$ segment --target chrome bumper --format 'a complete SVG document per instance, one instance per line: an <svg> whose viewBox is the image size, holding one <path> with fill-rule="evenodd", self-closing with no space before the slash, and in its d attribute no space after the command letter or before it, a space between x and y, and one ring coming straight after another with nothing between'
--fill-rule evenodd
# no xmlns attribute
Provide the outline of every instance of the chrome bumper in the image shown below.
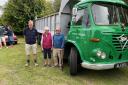
<svg viewBox="0 0 128 85"><path fill-rule="evenodd" d="M96 70L101 70L110 69L114 68L115 63L111 64L92 64L84 62L82 62L81 65L83 68L91 69Z"/></svg>

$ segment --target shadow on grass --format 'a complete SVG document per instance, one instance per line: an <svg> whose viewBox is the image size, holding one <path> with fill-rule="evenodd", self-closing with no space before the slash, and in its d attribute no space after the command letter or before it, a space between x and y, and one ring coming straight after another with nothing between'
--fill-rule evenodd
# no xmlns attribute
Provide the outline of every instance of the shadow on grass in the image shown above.
<svg viewBox="0 0 128 85"><path fill-rule="evenodd" d="M91 70L87 69L83 69L79 72L81 73L77 73L82 76L84 75L88 75L93 74L101 75L101 76L106 74L106 76L113 75L113 76L117 74L121 74L122 73L121 69L116 69L102 70Z"/></svg>
<svg viewBox="0 0 128 85"><path fill-rule="evenodd" d="M120 85L120 83L126 83L127 81L127 75L128 77L127 73L127 69L121 69L123 68L119 69L114 69L106 70L102 70L96 71L98 70L92 70L84 69L79 73L78 73L77 77L82 79L86 79L86 80L95 82L96 83L100 81L101 83L101 81L104 82L108 82L106 83L111 82L109 83L110 85L112 81L113 84L114 82L118 84L117 85L119 84Z"/></svg>
<svg viewBox="0 0 128 85"><path fill-rule="evenodd" d="M122 77L126 76L127 72L128 72L127 68L114 69L104 70L93 70L82 68L78 73L76 76L79 77L91 77L92 75L93 78L99 76L97 77L101 77L104 78L102 77L110 78L111 75L111 78L117 78L118 76ZM64 69L64 73L67 73L65 74L70 75L69 70L69 66L67 65L65 65Z"/></svg>

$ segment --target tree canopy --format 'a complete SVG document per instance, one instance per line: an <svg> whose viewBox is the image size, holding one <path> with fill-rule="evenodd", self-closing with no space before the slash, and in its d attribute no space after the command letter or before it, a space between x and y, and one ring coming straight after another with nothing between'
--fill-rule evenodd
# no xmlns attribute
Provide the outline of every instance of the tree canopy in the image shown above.
<svg viewBox="0 0 128 85"><path fill-rule="evenodd" d="M1 18L0 19L0 23L2 23L4 25L8 25L12 26L12 27L14 31L14 32L21 33L23 31L24 27L28 26L27 25L28 20L31 20L29 19L33 20L37 17L42 17L47 15L58 11L60 7L60 1L62 0L56 0L53 2L46 0L8 0L8 3L5 5L4 12Z"/></svg>
<svg viewBox="0 0 128 85"><path fill-rule="evenodd" d="M61 3L61 0L55 0L53 3L54 11L57 12L59 11Z"/></svg>
<svg viewBox="0 0 128 85"><path fill-rule="evenodd" d="M34 20L36 16L37 16L43 11L45 7L44 6L44 2L46 1L42 0L9 0L4 9L4 12L1 18L2 18L3 24L10 25L11 25L15 32L21 32L23 29L27 24L27 22L29 19Z"/></svg>

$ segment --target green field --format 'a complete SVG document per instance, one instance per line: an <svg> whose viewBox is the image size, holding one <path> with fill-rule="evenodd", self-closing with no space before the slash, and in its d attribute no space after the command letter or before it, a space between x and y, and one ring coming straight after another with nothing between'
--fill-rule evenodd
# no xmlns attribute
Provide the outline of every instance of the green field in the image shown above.
<svg viewBox="0 0 128 85"><path fill-rule="evenodd" d="M24 67L25 63L25 59L24 44L24 39L20 37L19 39L19 43L12 48L6 48L0 49L0 85L128 85L128 68L118 69L109 70L103 71L97 71L87 70L85 69L80 73L76 76L70 76L68 71L69 69L67 65L65 66L63 71L60 70L60 69L52 67L43 67L42 62L42 55L40 47L38 45L38 58L39 66L37 67L34 66L33 62L31 62L31 66L29 67Z"/></svg>

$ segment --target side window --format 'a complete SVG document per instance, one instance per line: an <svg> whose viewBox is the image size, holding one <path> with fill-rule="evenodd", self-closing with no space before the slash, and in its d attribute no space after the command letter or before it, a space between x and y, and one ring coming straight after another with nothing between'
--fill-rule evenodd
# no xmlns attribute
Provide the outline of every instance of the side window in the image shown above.
<svg viewBox="0 0 128 85"><path fill-rule="evenodd" d="M76 17L75 24L76 25L82 25L84 27L89 27L90 26L90 22L88 13L87 9L81 9L83 10L78 10Z"/></svg>
<svg viewBox="0 0 128 85"><path fill-rule="evenodd" d="M82 26L87 28L90 27L90 22L89 15L87 9L85 9L82 21Z"/></svg>
<svg viewBox="0 0 128 85"><path fill-rule="evenodd" d="M75 25L82 25L82 21L84 14L84 9L80 10L78 10L75 20Z"/></svg>

